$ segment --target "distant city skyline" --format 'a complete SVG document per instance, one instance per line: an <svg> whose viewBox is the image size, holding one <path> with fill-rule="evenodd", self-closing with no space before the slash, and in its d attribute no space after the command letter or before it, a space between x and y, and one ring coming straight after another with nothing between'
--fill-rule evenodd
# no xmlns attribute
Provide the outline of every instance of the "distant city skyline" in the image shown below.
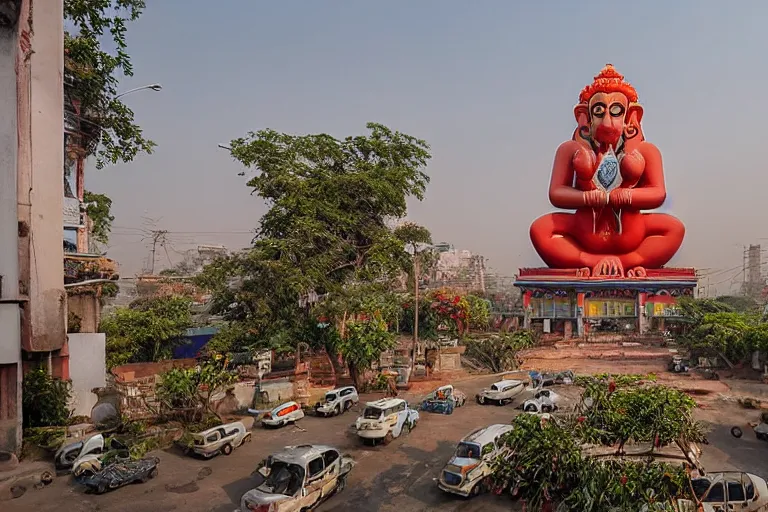
<svg viewBox="0 0 768 512"><path fill-rule="evenodd" d="M687 225L686 240L671 265L706 267L721 294L742 285L742 247L768 238L768 229L759 221L768 178L763 171L763 120L768 112L768 97L749 89L768 82L768 68L759 50L768 44L762 21L768 16L768 4L746 0L733 10L711 0L670 2L506 2L490 0L473 4L451 0L401 4L277 2L263 3L234 0L218 5L191 0L149 4L142 18L127 28L135 76L121 81L121 92L150 83L162 83L162 92L140 91L125 97L146 135L158 143L155 153L102 171L88 169L85 188L111 196L116 219L108 254L120 262L123 276L139 272L148 254L142 217L153 217L155 229L168 230L168 251L158 252L158 266L181 258L176 254L199 244L223 244L232 249L247 246L266 206L248 190L239 174L243 170L218 144L265 127L297 134L326 132L339 138L364 132L366 122L375 121L430 142L433 156L427 171L432 179L425 202L410 202L409 219L429 227L434 238L488 257L490 267L510 276L521 266L542 266L528 238L529 223L551 209L546 190L555 150L574 130L573 108L580 90L609 61L636 87L646 112L642 123L647 138L661 149L669 197L662 211L672 212Z"/></svg>

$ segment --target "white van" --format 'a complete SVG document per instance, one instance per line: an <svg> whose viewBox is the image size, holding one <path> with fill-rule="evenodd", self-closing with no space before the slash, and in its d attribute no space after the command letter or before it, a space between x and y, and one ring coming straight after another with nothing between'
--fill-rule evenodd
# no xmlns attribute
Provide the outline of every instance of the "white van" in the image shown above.
<svg viewBox="0 0 768 512"><path fill-rule="evenodd" d="M388 444L393 439L398 437L404 432L408 432L415 427L419 419L418 411L410 408L405 400L397 398L386 398L373 402L368 402L361 416L357 419L355 426L358 436L364 440L371 440L374 444L378 441L382 440L384 444Z"/></svg>

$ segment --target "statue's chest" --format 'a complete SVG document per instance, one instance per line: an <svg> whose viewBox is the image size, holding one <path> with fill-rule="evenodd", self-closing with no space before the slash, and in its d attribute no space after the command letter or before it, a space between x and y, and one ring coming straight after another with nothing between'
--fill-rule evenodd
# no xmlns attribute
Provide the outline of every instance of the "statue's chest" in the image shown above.
<svg viewBox="0 0 768 512"><path fill-rule="evenodd" d="M609 192L621 186L623 179L620 170L620 160L624 153L617 154L611 149L599 156L599 162L595 173L593 177L593 183L599 189Z"/></svg>

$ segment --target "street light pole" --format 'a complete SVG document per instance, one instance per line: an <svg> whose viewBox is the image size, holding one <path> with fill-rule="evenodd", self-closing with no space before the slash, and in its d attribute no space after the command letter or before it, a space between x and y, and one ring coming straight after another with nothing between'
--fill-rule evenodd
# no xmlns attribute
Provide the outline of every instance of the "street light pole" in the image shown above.
<svg viewBox="0 0 768 512"><path fill-rule="evenodd" d="M115 99L117 99L128 94L142 90L150 89L154 91L159 91L162 89L162 85L158 83L153 83L155 84L150 84L139 87L126 91L115 96Z"/></svg>

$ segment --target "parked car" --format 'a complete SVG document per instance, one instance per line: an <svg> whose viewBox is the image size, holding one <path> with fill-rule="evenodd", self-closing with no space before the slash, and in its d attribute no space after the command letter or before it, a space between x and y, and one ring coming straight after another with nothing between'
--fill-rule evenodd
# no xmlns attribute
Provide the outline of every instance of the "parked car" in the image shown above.
<svg viewBox="0 0 768 512"><path fill-rule="evenodd" d="M466 394L449 384L438 388L428 395L421 403L421 409L425 411L446 414L451 414L456 407L460 407L466 403Z"/></svg>
<svg viewBox="0 0 768 512"><path fill-rule="evenodd" d="M674 355L668 365L668 371L675 373L687 373L691 367L690 361L678 355Z"/></svg>
<svg viewBox="0 0 768 512"><path fill-rule="evenodd" d="M362 414L356 421L355 426L358 436L364 440L370 440L374 444L380 440L386 445L404 432L408 432L415 427L419 420L419 414L417 410L410 408L405 400L398 398L387 398L372 402L368 402Z"/></svg>
<svg viewBox="0 0 768 512"><path fill-rule="evenodd" d="M294 401L290 401L280 405L268 412L262 417L262 426L267 427L280 427L299 420L304 417L304 413L300 405Z"/></svg>
<svg viewBox="0 0 768 512"><path fill-rule="evenodd" d="M486 388L476 395L476 399L479 404L494 403L498 405L504 405L509 403L525 389L525 382L518 380L503 380L493 384L488 388Z"/></svg>
<svg viewBox="0 0 768 512"><path fill-rule="evenodd" d="M532 383L532 387L536 388L555 385L569 385L573 384L575 377L573 370L567 370L559 372L541 373L534 371L528 372Z"/></svg>
<svg viewBox="0 0 768 512"><path fill-rule="evenodd" d="M325 416L340 415L348 410L359 402L358 392L354 386L345 386L328 391L323 400L315 405L315 411L320 416Z"/></svg>
<svg viewBox="0 0 768 512"><path fill-rule="evenodd" d="M242 422L234 422L215 427L193 435L193 444L191 447L191 451L198 455L209 458L220 453L227 455L231 454L234 449L251 440L251 433L247 430Z"/></svg>
<svg viewBox="0 0 768 512"><path fill-rule="evenodd" d="M758 440L768 441L768 413L762 413L760 418L760 422L754 427L754 431Z"/></svg>
<svg viewBox="0 0 768 512"><path fill-rule="evenodd" d="M124 486L131 483L144 482L157 476L157 467L159 463L159 458L153 457L138 460L124 459L118 459L103 465L98 455L90 454L87 458L73 468L73 473L77 482L84 486L91 492L98 494Z"/></svg>
<svg viewBox="0 0 768 512"><path fill-rule="evenodd" d="M79 458L91 454L100 454L106 451L115 450L123 451L127 452L128 448L122 443L114 438L106 438L101 434L96 434L88 439L67 445L60 448L56 453L54 457L54 462L56 470L60 473L70 471Z"/></svg>
<svg viewBox="0 0 768 512"><path fill-rule="evenodd" d="M268 457L257 471L265 479L259 486L245 493L240 500L240 512L296 512L313 510L324 501L344 489L347 477L355 463L352 458L340 455L339 451L333 447L320 445L302 445L283 448L284 450Z"/></svg>
<svg viewBox="0 0 768 512"><path fill-rule="evenodd" d="M460 441L453 456L442 470L438 479L438 487L443 491L466 497L479 495L485 489L486 479L492 472L489 462L509 449L500 444L500 438L505 434L513 429L512 425L506 424L495 424L473 431Z"/></svg>
<svg viewBox="0 0 768 512"><path fill-rule="evenodd" d="M692 487L697 499L701 501L703 512L731 511L754 512L768 510L768 487L765 480L756 475L742 472L718 472L692 479ZM696 505L690 500L678 500L678 509L696 511Z"/></svg>
<svg viewBox="0 0 768 512"><path fill-rule="evenodd" d="M536 392L532 398L525 401L522 407L524 411L535 413L548 413L557 410L558 406L561 401L561 397L556 393L549 389L544 389Z"/></svg>

